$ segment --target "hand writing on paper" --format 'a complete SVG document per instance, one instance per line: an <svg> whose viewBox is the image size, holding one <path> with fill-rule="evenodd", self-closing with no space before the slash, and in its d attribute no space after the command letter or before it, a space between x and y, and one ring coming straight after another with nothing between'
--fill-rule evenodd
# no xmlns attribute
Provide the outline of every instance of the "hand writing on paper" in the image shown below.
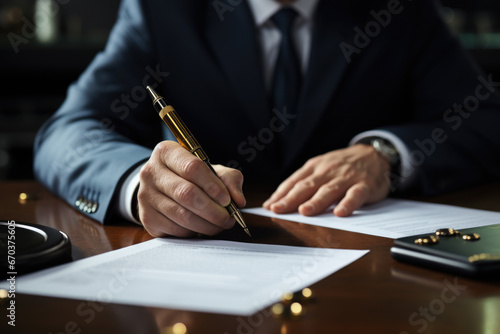
<svg viewBox="0 0 500 334"><path fill-rule="evenodd" d="M229 204L231 196L237 205L242 208L245 204L245 199L242 191L243 175L237 170L218 165L213 166L220 179L199 159L177 143L172 141L163 141L156 146L149 160L140 171L140 185L138 193L138 211L140 220L150 234L157 237L168 235L180 237L189 237L199 233L210 235L215 235L226 229L233 227L235 221L223 206Z"/></svg>

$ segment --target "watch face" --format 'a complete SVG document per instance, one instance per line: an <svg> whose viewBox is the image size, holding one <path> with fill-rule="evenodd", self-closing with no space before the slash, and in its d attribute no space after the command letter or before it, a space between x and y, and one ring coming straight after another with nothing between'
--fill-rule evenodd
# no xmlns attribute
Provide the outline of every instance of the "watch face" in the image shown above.
<svg viewBox="0 0 500 334"><path fill-rule="evenodd" d="M376 150L385 155L389 158L390 162L393 163L397 161L399 157L399 155L396 149L390 144L389 144L382 140L378 139L374 139L372 142L372 145Z"/></svg>

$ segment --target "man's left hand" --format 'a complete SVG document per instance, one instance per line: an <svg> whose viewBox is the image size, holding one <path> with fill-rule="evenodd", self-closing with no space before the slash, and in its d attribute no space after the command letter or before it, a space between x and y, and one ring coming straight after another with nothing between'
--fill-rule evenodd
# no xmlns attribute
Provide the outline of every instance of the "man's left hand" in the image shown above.
<svg viewBox="0 0 500 334"><path fill-rule="evenodd" d="M270 198L264 202L263 207L276 213L288 213L298 211L301 215L310 216L322 213L333 204L338 202L333 211L334 215L343 217L351 215L354 211L365 204L377 202L387 197L390 189L390 181L389 177L390 169L389 162L372 147L367 145L359 144L347 148L333 151L310 159L299 169L284 181L280 185Z"/></svg>

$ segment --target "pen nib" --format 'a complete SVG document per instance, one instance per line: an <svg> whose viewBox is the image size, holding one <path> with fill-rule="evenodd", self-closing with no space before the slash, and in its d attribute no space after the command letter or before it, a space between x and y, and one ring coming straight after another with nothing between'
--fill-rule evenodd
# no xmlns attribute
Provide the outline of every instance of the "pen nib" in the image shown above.
<svg viewBox="0 0 500 334"><path fill-rule="evenodd" d="M251 235L247 226L245 223L240 210L239 210L234 202L231 202L229 206L227 207L229 211L231 216L235 218L236 222L241 226L249 237L251 237Z"/></svg>
<svg viewBox="0 0 500 334"><path fill-rule="evenodd" d="M149 86L146 87L146 88L149 93L151 98L153 102L154 105L158 100L162 98L154 89Z"/></svg>

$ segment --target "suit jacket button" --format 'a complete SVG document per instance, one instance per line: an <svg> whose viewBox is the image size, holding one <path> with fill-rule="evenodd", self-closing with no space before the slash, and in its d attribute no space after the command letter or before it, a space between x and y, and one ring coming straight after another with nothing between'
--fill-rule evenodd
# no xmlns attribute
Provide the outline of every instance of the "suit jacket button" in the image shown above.
<svg viewBox="0 0 500 334"><path fill-rule="evenodd" d="M80 203L79 208L81 211L85 211L85 207L87 206L87 200L83 199L82 200Z"/></svg>

